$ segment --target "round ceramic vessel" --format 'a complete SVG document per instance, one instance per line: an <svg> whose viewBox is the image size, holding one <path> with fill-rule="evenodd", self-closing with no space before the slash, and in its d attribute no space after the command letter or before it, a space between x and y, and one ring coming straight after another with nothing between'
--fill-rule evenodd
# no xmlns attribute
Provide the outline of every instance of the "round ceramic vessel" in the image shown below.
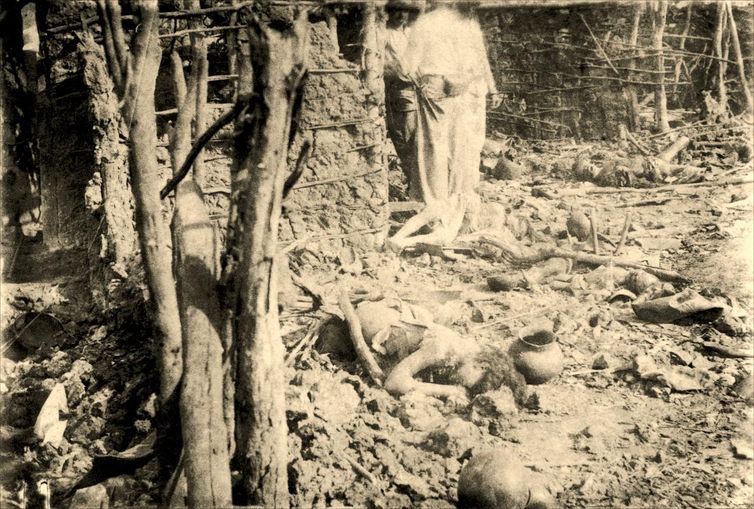
<svg viewBox="0 0 754 509"><path fill-rule="evenodd" d="M519 332L519 338L510 346L509 353L516 367L522 373L528 384L535 385L545 383L560 374L563 368L563 354L553 332L540 326L523 327Z"/></svg>

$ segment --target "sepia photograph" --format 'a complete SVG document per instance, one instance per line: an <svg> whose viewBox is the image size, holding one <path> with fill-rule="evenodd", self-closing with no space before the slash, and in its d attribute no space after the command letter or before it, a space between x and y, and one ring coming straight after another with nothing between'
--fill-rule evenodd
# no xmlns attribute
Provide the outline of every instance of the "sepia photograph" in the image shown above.
<svg viewBox="0 0 754 509"><path fill-rule="evenodd" d="M754 1L740 0L1 0L0 5L0 355L0 509L326 509L359 509L754 508Z"/></svg>

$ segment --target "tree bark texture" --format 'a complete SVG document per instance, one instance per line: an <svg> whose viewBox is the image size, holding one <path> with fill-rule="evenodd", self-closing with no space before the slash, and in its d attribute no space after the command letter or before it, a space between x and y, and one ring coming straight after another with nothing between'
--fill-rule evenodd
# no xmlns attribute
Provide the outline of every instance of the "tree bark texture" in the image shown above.
<svg viewBox="0 0 754 509"><path fill-rule="evenodd" d="M140 0L133 3L139 14L139 24L133 39L131 51L127 53L121 26L120 8L116 0L99 0L98 4L102 25L106 56L112 77L122 96L122 116L129 133L129 168L134 196L135 216L147 284L150 292L150 304L154 311L155 330L160 381L159 393L161 430L161 446L165 450L160 464L167 470L178 454L180 435L171 430L171 423L177 419L177 390L182 371L181 332L176 291L172 271L172 254L169 244L170 234L167 222L163 216L159 194L160 186L156 151L157 139L154 94L162 53L158 36L159 19L157 3L149 0Z"/></svg>
<svg viewBox="0 0 754 509"><path fill-rule="evenodd" d="M222 266L221 286L224 308L222 340L225 351L223 367L224 373L224 411L230 454L234 456L236 447L235 440L235 379L237 354L234 339L234 332L236 324L237 288L235 277L240 258L240 245L238 231L242 226L238 220L238 211L240 203L246 192L246 172L235 161L231 173L231 196L228 223L226 231L226 248ZM233 40L236 56L235 64L239 75L236 87L237 101L248 100L253 88L253 74L248 29L237 32ZM237 131L242 124L239 119L235 127ZM247 142L241 139L242 144Z"/></svg>
<svg viewBox="0 0 754 509"><path fill-rule="evenodd" d="M184 368L180 398L180 409L189 507L229 507L231 503L231 484L227 438L223 413L223 377L222 366L223 348L219 332L220 312L217 291L217 281L214 269L214 230L205 207L201 191L194 181L184 181L177 187L173 225L175 260L175 274L178 287L183 343L183 362Z"/></svg>
<svg viewBox="0 0 754 509"><path fill-rule="evenodd" d="M660 132L668 131L670 128L668 120L667 101L664 76L665 64L663 46L663 38L665 29L668 6L667 0L660 0L654 7L653 48L657 53L657 69L655 91L655 113L656 129Z"/></svg>
<svg viewBox="0 0 754 509"><path fill-rule="evenodd" d="M717 67L718 102L722 111L727 111L727 106L728 100L725 79L727 67L727 63L723 59L725 58L722 47L726 24L727 11L723 2L716 5L717 16L713 41L716 56L720 58Z"/></svg>
<svg viewBox="0 0 754 509"><path fill-rule="evenodd" d="M180 397L181 434L183 438L184 467L189 507L226 507L231 505L231 489L227 435L223 411L223 347L220 334L220 309L215 268L216 238L197 180L200 166L198 158L193 166L195 179L181 182L177 187L173 223L174 272L176 280L182 333L183 373ZM178 172L190 152L192 139L192 121L198 126L206 100L206 79L207 69L206 46L202 39L192 37L192 69L186 84L182 61L176 49L171 55L175 99L178 113L171 141L171 158L174 174ZM183 6L189 9L198 9L198 2L186 1Z"/></svg>
<svg viewBox="0 0 754 509"><path fill-rule="evenodd" d="M635 85L629 83L627 90L631 123L630 130L636 132L640 130L640 109ZM643 2L635 4L631 35L629 39L629 47L634 52L638 42L639 31L641 19L645 6ZM636 59L631 59L628 63L629 71L627 74L629 80L633 79L633 73L630 71L636 68Z"/></svg>
<svg viewBox="0 0 754 509"><path fill-rule="evenodd" d="M307 17L301 12L292 24L278 28L281 24L262 25L253 20L250 24L249 35L254 71L253 95L241 98L249 103L236 127L235 185L243 190L232 194L237 201L234 233L239 261L235 275L237 320L234 336L237 354L235 409L237 454L242 474L243 503L263 505L272 508L289 507L287 475L287 429L285 415L285 398L284 351L278 323L276 270L277 238L287 157L287 148L291 122L292 106L302 77L307 40Z"/></svg>
<svg viewBox="0 0 754 509"><path fill-rule="evenodd" d="M727 11L731 37L739 75L739 80L745 97L747 112L754 113L754 98L752 97L752 93L749 87L745 72L745 67L737 28L732 9L731 2L729 1L725 1L725 7Z"/></svg>
<svg viewBox="0 0 754 509"><path fill-rule="evenodd" d="M196 86L194 128L194 138L199 137L206 127L206 108L208 88L208 69L207 46L204 37L201 33L192 33L190 37L192 50L192 75L196 70ZM193 179L201 188L206 173L203 153L200 153L193 166ZM199 0L186 0L185 8L189 10L197 10L201 8ZM189 28L201 28L201 22L196 19L192 19L189 24Z"/></svg>
<svg viewBox="0 0 754 509"><path fill-rule="evenodd" d="M371 154L372 164L379 165L385 170L381 174L383 187L387 190L388 178L386 154L382 148L386 139L385 112L385 102L384 69L386 37L386 15L382 6L370 3L363 7L363 26L361 34L362 54L362 81L370 93L368 116L373 119L375 147ZM385 226L381 234L383 239L387 237L389 226L389 213L386 207L380 211L380 221Z"/></svg>

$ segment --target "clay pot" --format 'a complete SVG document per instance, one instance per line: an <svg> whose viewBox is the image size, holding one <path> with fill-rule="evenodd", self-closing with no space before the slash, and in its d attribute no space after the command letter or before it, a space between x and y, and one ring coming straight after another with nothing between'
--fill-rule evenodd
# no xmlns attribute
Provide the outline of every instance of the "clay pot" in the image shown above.
<svg viewBox="0 0 754 509"><path fill-rule="evenodd" d="M519 339L513 343L509 349L509 354L513 360L516 367L529 384L535 385L544 383L559 375L563 368L563 353L557 342L554 334L548 325L537 324L519 330Z"/></svg>
<svg viewBox="0 0 754 509"><path fill-rule="evenodd" d="M555 501L543 484L544 479L538 474L523 466L518 460L513 452L505 448L499 448L483 451L473 456L463 467L459 476L458 491L458 509L550 509L556 507Z"/></svg>
<svg viewBox="0 0 754 509"><path fill-rule="evenodd" d="M476 455L467 462L462 469L459 477L458 492L458 509L524 509L529 499L529 490L527 485L526 470L519 462L513 454L506 450L488 450Z"/></svg>

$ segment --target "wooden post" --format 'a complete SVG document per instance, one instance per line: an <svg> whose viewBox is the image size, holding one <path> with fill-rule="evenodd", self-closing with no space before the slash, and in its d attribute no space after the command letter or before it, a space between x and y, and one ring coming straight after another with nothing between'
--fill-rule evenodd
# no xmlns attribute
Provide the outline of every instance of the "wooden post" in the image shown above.
<svg viewBox="0 0 754 509"><path fill-rule="evenodd" d="M258 504L273 508L289 507L287 473L288 458L285 401L284 351L278 323L276 265L278 225L280 218L292 109L300 85L306 53L308 20L303 10L291 25L286 23L263 25L256 20L250 21L249 34L254 70L253 95L242 96L248 107L237 123L235 164L232 196L237 208L234 227L234 245L228 256L239 256L234 279L237 316L234 335L237 357L236 382L236 454L242 475L243 504Z"/></svg>
<svg viewBox="0 0 754 509"><path fill-rule="evenodd" d="M665 89L664 74L664 59L663 38L668 8L668 0L660 0L654 7L653 40L653 49L657 52L656 63L657 72L656 76L655 95L655 113L656 129L660 132L665 132L671 129L668 122L667 103L667 98Z"/></svg>
<svg viewBox="0 0 754 509"><path fill-rule="evenodd" d="M739 75L739 79L745 98L747 107L747 111L750 114L754 113L754 98L752 97L752 93L749 87L745 72L745 67L742 53L740 45L738 32L732 9L731 2L728 0L724 2L724 4L727 11L733 48L736 59Z"/></svg>

